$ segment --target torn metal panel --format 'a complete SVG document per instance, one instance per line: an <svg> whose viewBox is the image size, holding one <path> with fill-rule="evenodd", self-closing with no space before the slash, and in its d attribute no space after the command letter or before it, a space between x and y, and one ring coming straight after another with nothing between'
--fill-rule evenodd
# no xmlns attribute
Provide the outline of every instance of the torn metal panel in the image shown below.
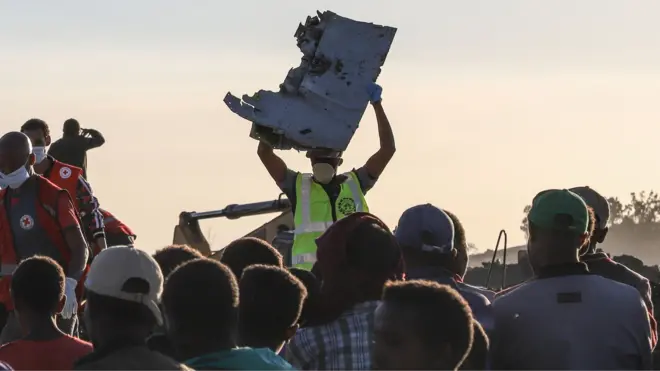
<svg viewBox="0 0 660 371"><path fill-rule="evenodd" d="M290 69L278 92L262 90L252 96L245 95L240 99L228 93L223 101L234 113L252 122L251 137L268 143L275 148L304 150L324 148L342 151L347 148L369 103L367 87L377 79L395 36L396 28L351 20L328 11L313 17L308 17L305 24L300 24L294 35L303 55L300 66Z"/></svg>

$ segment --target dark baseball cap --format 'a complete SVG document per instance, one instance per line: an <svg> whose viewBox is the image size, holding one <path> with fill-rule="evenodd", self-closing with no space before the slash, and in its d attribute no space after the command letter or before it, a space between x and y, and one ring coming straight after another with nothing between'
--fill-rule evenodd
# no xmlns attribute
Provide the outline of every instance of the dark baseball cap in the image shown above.
<svg viewBox="0 0 660 371"><path fill-rule="evenodd" d="M588 229L589 217L588 207L582 198L575 193L565 189L561 190L547 190L540 193L534 198L532 205L527 217L530 222L539 227L544 229L565 230L574 231L580 234L586 233ZM563 219L562 216L569 216Z"/></svg>
<svg viewBox="0 0 660 371"><path fill-rule="evenodd" d="M610 214L610 209L609 204L606 198L593 189L587 186L571 188L570 190L580 196L584 200L587 205L593 209L595 214L598 218L598 222L596 226L598 229L602 229L606 228L609 222Z"/></svg>
<svg viewBox="0 0 660 371"><path fill-rule="evenodd" d="M435 252L445 254L451 253L454 248L454 226L450 217L442 210L430 204L422 204L410 208L403 212L394 233L397 240L400 245L410 248L415 248L427 252Z"/></svg>

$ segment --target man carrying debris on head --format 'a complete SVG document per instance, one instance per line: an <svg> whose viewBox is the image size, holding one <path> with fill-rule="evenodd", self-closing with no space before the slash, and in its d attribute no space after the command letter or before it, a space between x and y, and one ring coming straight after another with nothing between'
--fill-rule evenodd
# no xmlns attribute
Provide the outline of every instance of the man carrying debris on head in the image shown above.
<svg viewBox="0 0 660 371"><path fill-rule="evenodd" d="M294 267L310 269L316 260L316 247L315 240L333 223L345 216L357 211L367 212L368 208L364 196L373 186L395 153L395 143L391 127L382 105L381 94L383 88L373 83L368 89L370 101L376 114L380 143L380 149L370 157L364 166L342 174L337 174L337 169L342 163L341 152L325 150L313 150L306 153L312 164L312 173L302 173L289 169L283 160L265 142L260 142L258 149L259 157L273 179L291 202L294 215L295 235L292 251L292 261Z"/></svg>

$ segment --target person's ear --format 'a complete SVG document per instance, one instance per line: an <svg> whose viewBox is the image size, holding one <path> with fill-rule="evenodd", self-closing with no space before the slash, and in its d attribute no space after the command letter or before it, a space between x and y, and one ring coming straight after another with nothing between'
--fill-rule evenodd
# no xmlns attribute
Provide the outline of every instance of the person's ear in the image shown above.
<svg viewBox="0 0 660 371"><path fill-rule="evenodd" d="M299 328L299 324L295 324L287 329L284 334L285 338L285 342L288 341L294 337L296 333Z"/></svg>
<svg viewBox="0 0 660 371"><path fill-rule="evenodd" d="M36 156L34 154L30 154L28 160L27 164L31 167L32 166L36 163Z"/></svg>
<svg viewBox="0 0 660 371"><path fill-rule="evenodd" d="M341 157L339 160L338 158L337 167L338 167L342 165L343 164L343 160Z"/></svg>
<svg viewBox="0 0 660 371"><path fill-rule="evenodd" d="M46 146L50 146L51 142L51 138L50 135L47 135L45 138L45 144Z"/></svg>

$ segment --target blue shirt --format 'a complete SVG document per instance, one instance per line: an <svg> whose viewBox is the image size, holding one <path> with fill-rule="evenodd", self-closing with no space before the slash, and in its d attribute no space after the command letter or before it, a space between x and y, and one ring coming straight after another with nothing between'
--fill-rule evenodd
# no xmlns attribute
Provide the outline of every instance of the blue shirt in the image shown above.
<svg viewBox="0 0 660 371"><path fill-rule="evenodd" d="M288 362L268 348L257 348L257 349L245 347L222 351L208 354L190 359L184 362L185 365L197 370L215 370L219 369L240 370L295 370Z"/></svg>

